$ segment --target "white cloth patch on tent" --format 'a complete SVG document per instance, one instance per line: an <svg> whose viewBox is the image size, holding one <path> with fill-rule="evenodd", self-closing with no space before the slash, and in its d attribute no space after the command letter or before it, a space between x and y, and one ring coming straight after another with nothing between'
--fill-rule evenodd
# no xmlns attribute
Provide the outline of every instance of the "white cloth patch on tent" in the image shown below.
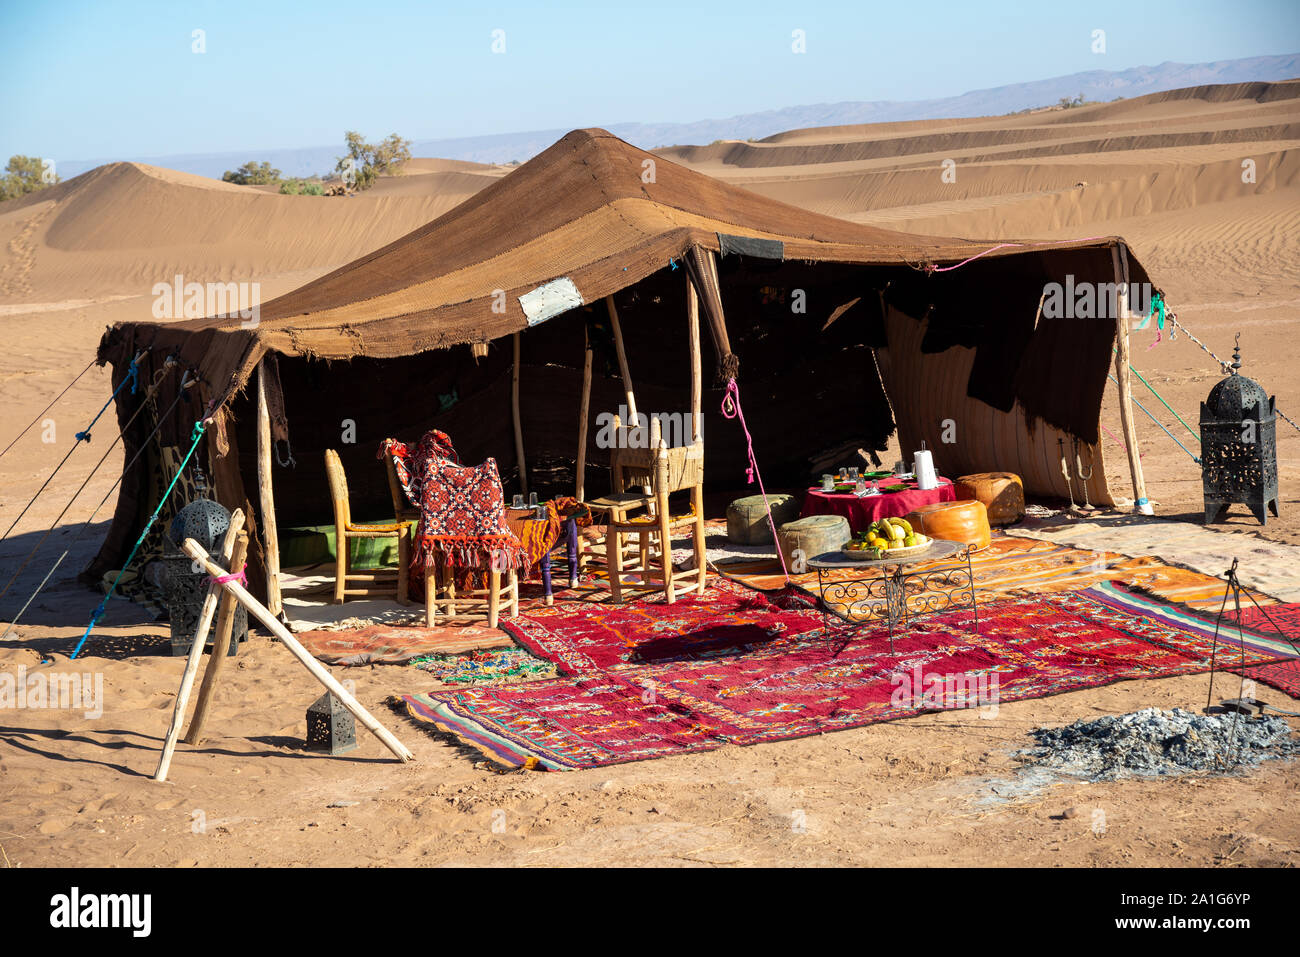
<svg viewBox="0 0 1300 957"><path fill-rule="evenodd" d="M521 296L518 300L526 315L530 326L536 325L546 320L571 309L584 304L584 300L572 280L567 277L563 277L545 284Z"/></svg>

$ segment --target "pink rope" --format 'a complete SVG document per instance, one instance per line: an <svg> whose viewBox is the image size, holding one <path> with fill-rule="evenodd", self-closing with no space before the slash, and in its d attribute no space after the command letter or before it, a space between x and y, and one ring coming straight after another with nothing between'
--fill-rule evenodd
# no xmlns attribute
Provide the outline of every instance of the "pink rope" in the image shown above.
<svg viewBox="0 0 1300 957"><path fill-rule="evenodd" d="M1100 428L1127 452L1128 450L1126 444L1118 438L1108 429L1102 424ZM1139 458L1141 459L1146 454L1143 452L1139 452Z"/></svg>
<svg viewBox="0 0 1300 957"><path fill-rule="evenodd" d="M944 272L951 271L1002 248L1029 248L1073 243L1094 242L1106 237L1090 237L1083 239L1072 239L1031 243L1001 243L952 266L944 267L938 267L928 263L926 269L927 273Z"/></svg>
<svg viewBox="0 0 1300 957"><path fill-rule="evenodd" d="M729 419L737 419L745 435L749 465L747 469L747 483L752 484L757 479L764 501L768 519L781 563L786 582L790 582L790 576L780 544L774 521L753 450L752 437L745 422L740 402L739 388L734 378L729 378L721 408L722 414Z"/></svg>
<svg viewBox="0 0 1300 957"><path fill-rule="evenodd" d="M238 581L243 585L247 586L246 571L247 565L245 563L239 572L222 576L216 577L209 576L210 582L215 585L219 585L227 582Z"/></svg>

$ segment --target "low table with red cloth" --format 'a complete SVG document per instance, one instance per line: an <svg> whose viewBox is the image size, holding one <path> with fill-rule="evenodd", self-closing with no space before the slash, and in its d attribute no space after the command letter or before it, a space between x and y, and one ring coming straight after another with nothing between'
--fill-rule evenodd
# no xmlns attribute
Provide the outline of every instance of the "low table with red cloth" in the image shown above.
<svg viewBox="0 0 1300 957"><path fill-rule="evenodd" d="M957 500L951 480L940 477L936 489L920 490L914 480L881 479L877 481L877 486L882 488L881 494L859 496L851 492L842 493L826 492L818 488L808 490L802 506L801 517L827 514L847 517L852 532L866 531L872 523L884 518L905 516L920 506ZM905 489L895 492L883 492L883 485L906 485Z"/></svg>

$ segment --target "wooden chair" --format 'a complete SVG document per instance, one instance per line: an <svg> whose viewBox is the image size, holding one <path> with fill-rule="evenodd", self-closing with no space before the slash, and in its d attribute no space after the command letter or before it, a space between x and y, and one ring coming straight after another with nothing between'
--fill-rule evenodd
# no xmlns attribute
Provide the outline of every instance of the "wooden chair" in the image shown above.
<svg viewBox="0 0 1300 957"><path fill-rule="evenodd" d="M335 516L336 534L336 578L333 601L342 603L350 596L379 597L393 594L390 587L380 587L380 583L387 583L394 569L379 569L372 572L348 572L350 542L357 539L396 538L398 546L398 566L396 570L396 597L401 604L408 604L407 593L412 521L403 519L392 522L359 524L352 522L347 479L337 452L329 448L325 452L325 464ZM349 582L365 583L364 587L348 588Z"/></svg>
<svg viewBox="0 0 1300 957"><path fill-rule="evenodd" d="M502 605L507 607L507 617L516 617L519 612L519 586L517 572L513 569L504 572L474 570L474 576L487 575L487 584L485 588L468 587L458 593L455 579L457 570L440 560L435 560L428 568L425 581L426 597L426 623L430 628L438 624L440 614L447 618L465 616L486 618L489 627L496 628Z"/></svg>
<svg viewBox="0 0 1300 957"><path fill-rule="evenodd" d="M384 456L391 497L393 501L395 520L399 522L406 521L418 524L419 516L419 510L409 500L399 481L393 456L391 452L386 452Z"/></svg>
<svg viewBox="0 0 1300 957"><path fill-rule="evenodd" d="M649 449L628 448L631 430L614 423L615 447L611 451L612 494L588 503L609 511L605 539L606 567L613 600L621 603L624 590L662 590L669 605L680 595L693 590L702 594L707 586L703 496L703 442L668 449L661 437L658 419L651 418ZM678 574L673 570L671 540L674 529L691 526L695 568ZM691 513L672 517L669 508L669 493L690 490ZM626 568L623 535L637 537L635 567ZM653 568L649 557L652 540L658 543L659 568ZM630 573L640 576L642 582L633 584L623 581ZM628 491L629 487L641 486L640 490Z"/></svg>

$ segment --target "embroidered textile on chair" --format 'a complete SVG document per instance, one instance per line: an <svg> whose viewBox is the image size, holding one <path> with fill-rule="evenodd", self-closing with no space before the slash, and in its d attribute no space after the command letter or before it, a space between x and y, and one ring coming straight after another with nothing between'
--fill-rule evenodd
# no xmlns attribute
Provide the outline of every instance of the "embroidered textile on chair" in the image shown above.
<svg viewBox="0 0 1300 957"><path fill-rule="evenodd" d="M522 546L506 525L503 490L495 459L489 458L478 466L461 466L447 434L432 429L421 438L413 454L405 444L387 439L380 447L380 456L392 452L399 481L420 514L419 532L412 559L412 572L422 576L435 555L455 568L489 568L500 571L527 567L528 561Z"/></svg>

